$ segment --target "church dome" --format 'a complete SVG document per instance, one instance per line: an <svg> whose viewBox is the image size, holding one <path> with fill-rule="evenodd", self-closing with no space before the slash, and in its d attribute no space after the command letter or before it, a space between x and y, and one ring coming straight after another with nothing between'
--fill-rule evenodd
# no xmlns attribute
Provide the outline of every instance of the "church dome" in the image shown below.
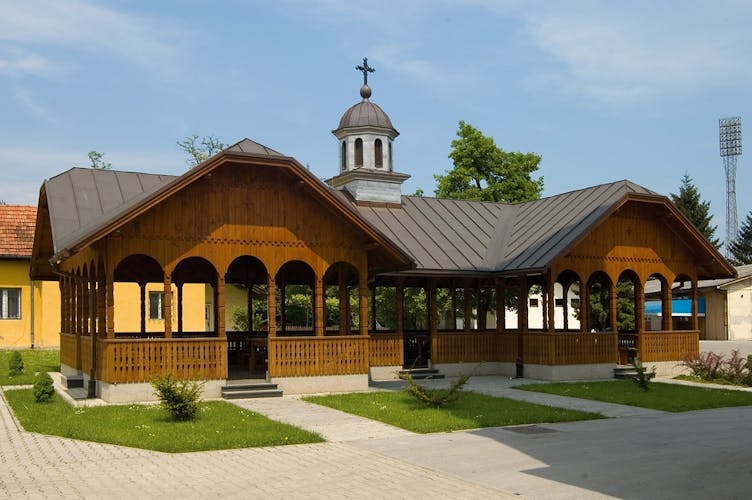
<svg viewBox="0 0 752 500"><path fill-rule="evenodd" d="M338 129L357 127L376 127L394 129L389 117L379 106L365 99L364 100L350 107L343 115L339 123Z"/></svg>

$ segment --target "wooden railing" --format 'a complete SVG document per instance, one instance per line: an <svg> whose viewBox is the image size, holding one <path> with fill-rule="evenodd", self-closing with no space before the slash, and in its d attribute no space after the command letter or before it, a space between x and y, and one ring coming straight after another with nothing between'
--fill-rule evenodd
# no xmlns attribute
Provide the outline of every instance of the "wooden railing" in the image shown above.
<svg viewBox="0 0 752 500"><path fill-rule="evenodd" d="M268 355L269 375L279 377L334 375L363 374L368 373L368 360L369 338L365 336L353 335L352 336L298 337L269 337Z"/></svg>
<svg viewBox="0 0 752 500"><path fill-rule="evenodd" d="M478 362L499 360L501 350L502 336L511 337L507 334L498 334L494 332L440 332L432 335L432 361L438 363Z"/></svg>
<svg viewBox="0 0 752 500"><path fill-rule="evenodd" d="M645 332L640 335L639 355L642 362L674 361L681 361L688 355L699 355L699 331L653 331Z"/></svg>
<svg viewBox="0 0 752 500"><path fill-rule="evenodd" d="M60 336L60 363L75 369L81 369L80 364L77 358L77 342L75 334L61 333Z"/></svg>
<svg viewBox="0 0 752 500"><path fill-rule="evenodd" d="M403 362L403 340L402 336L394 334L384 334L372 333L369 338L369 366L402 366Z"/></svg>
<svg viewBox="0 0 752 500"><path fill-rule="evenodd" d="M178 379L225 379L227 375L227 339L209 338L200 339L165 339L129 340L107 339L98 341L99 375L101 380L111 383L148 382L156 375L165 375L170 372Z"/></svg>
<svg viewBox="0 0 752 500"><path fill-rule="evenodd" d="M524 357L525 363L556 365L563 365L609 363L615 363L617 358L616 341L616 333L578 333L528 333L524 339L525 353Z"/></svg>
<svg viewBox="0 0 752 500"><path fill-rule="evenodd" d="M90 336L82 336L80 341L81 355L81 369L83 373L89 374L91 369L92 363L92 340Z"/></svg>

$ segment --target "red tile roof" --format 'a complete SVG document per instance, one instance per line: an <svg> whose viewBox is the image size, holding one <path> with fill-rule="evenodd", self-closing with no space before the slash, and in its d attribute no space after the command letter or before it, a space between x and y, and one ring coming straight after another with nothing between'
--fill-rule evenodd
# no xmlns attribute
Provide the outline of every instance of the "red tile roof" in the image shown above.
<svg viewBox="0 0 752 500"><path fill-rule="evenodd" d="M32 251L36 219L37 207L33 206L7 205L0 205L0 257L21 257L30 258Z"/></svg>

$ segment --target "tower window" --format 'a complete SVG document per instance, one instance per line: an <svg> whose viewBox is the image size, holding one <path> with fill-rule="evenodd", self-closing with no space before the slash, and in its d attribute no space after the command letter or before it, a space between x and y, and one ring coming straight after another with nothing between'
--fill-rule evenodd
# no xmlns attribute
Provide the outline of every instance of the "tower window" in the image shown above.
<svg viewBox="0 0 752 500"><path fill-rule="evenodd" d="M359 138L355 140L355 166L363 166L363 139Z"/></svg>
<svg viewBox="0 0 752 500"><path fill-rule="evenodd" d="M383 168L383 155L382 142L380 139L376 139L374 144L375 160L375 168Z"/></svg>
<svg viewBox="0 0 752 500"><path fill-rule="evenodd" d="M341 156L341 171L345 171L346 170L347 160L347 148L346 141L342 141Z"/></svg>
<svg viewBox="0 0 752 500"><path fill-rule="evenodd" d="M392 143L390 140L388 144L389 160L389 169L387 169L391 172L393 169L393 164L392 160L393 156L392 151Z"/></svg>

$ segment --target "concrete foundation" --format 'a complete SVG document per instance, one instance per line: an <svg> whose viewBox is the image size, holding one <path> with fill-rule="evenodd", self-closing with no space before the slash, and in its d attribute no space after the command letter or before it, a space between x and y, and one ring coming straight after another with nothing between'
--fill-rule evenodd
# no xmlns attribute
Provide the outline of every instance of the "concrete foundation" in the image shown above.
<svg viewBox="0 0 752 500"><path fill-rule="evenodd" d="M97 397L110 403L150 402L158 400L155 395L153 386L149 383L138 383L112 384L99 381L97 385ZM225 380L210 380L204 382L202 399L216 399L221 397L221 387L227 384ZM88 377L85 377L84 384L88 384Z"/></svg>
<svg viewBox="0 0 752 500"><path fill-rule="evenodd" d="M503 362L482 362L480 363L450 363L434 364L433 368L437 369L446 376L477 375L477 376L486 375L494 375L509 376L513 377L515 374L515 363Z"/></svg>
<svg viewBox="0 0 752 500"><path fill-rule="evenodd" d="M613 378L615 363L604 363L602 364L564 365L558 365L554 366L529 364L524 364L523 375L526 378L530 378L549 381L580 380L607 379Z"/></svg>
<svg viewBox="0 0 752 500"><path fill-rule="evenodd" d="M399 379L398 373L403 369L401 365L395 365L393 366L381 366L371 367L369 370L369 374L370 380L378 381L395 380Z"/></svg>
<svg viewBox="0 0 752 500"><path fill-rule="evenodd" d="M664 362L644 362L642 367L646 368L648 372L651 372L655 367L656 375L660 377L674 377L680 375L686 375L690 373L689 369L684 366L680 361L666 361Z"/></svg>
<svg viewBox="0 0 752 500"><path fill-rule="evenodd" d="M300 377L291 377L271 378L271 382L277 384L279 389L286 394L308 394L338 392L349 392L364 391L368 389L368 374L356 374L354 375L322 376Z"/></svg>

